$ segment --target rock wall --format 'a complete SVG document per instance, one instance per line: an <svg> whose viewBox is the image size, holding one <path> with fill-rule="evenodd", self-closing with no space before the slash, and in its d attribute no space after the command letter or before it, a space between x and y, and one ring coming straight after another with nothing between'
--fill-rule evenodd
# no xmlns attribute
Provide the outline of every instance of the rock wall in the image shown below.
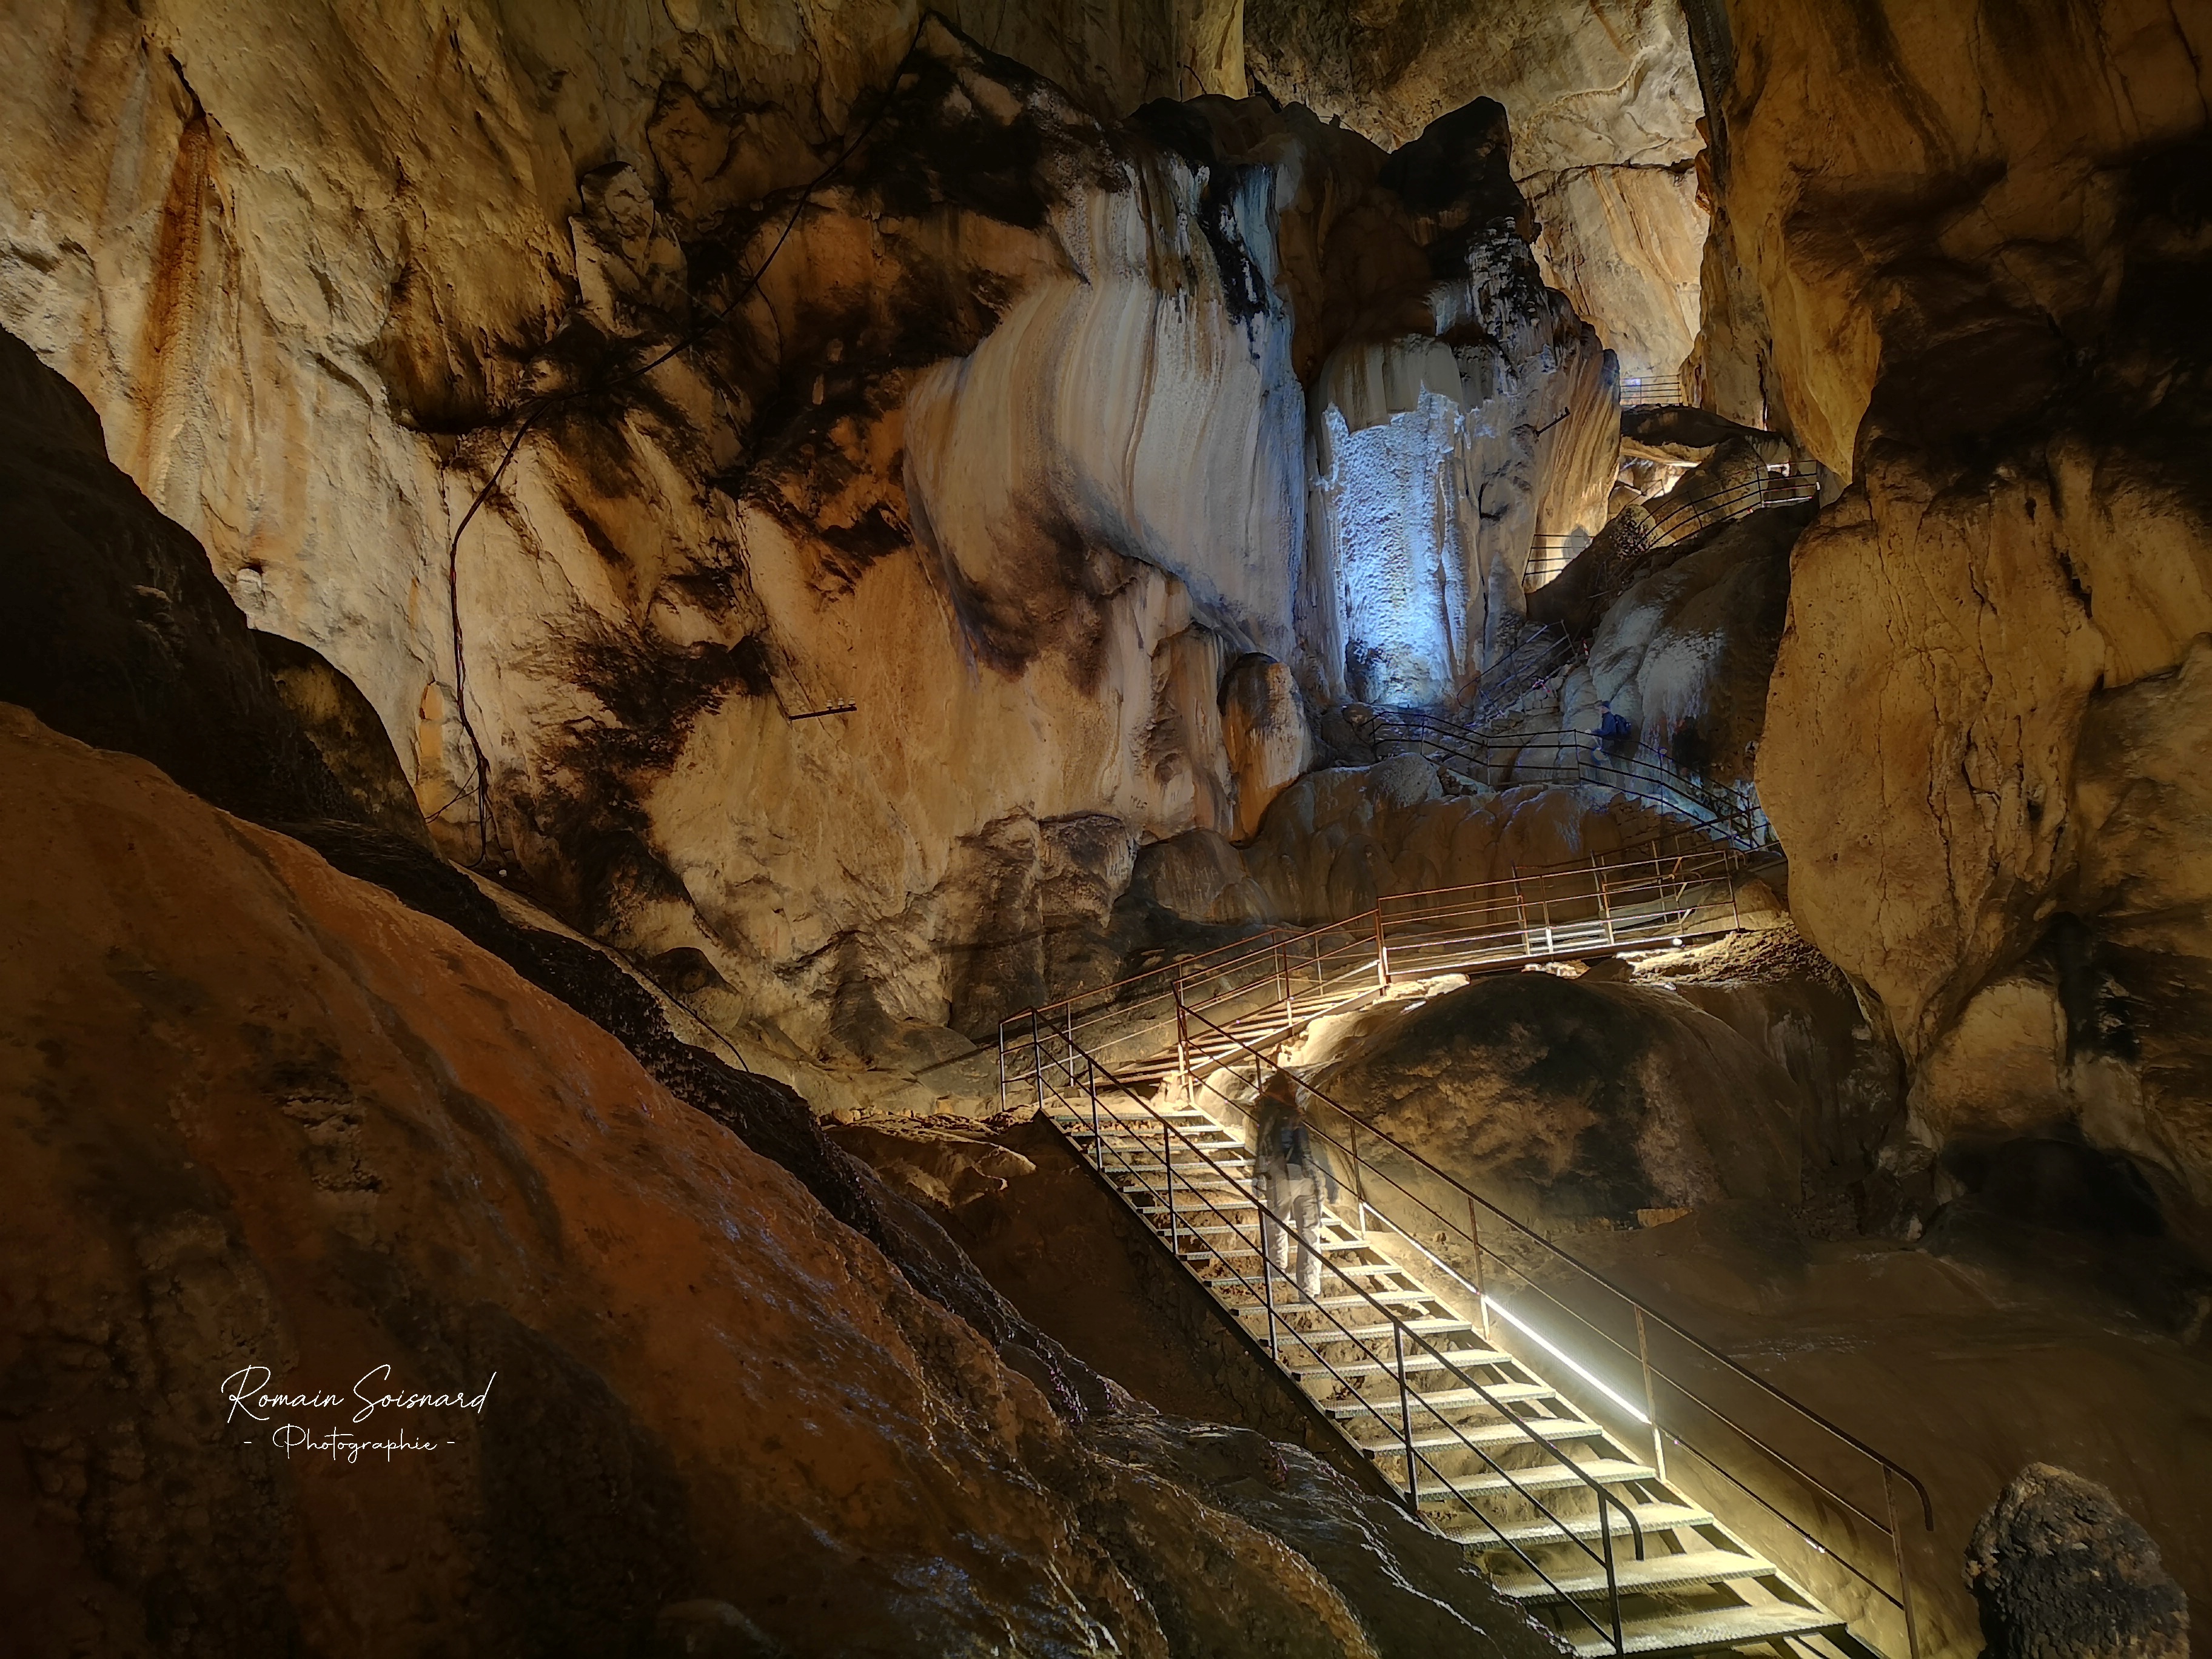
<svg viewBox="0 0 2212 1659"><path fill-rule="evenodd" d="M2194 298L2207 280L2207 24L2187 8L2057 4L2035 8L1700 7L1693 15L1715 124L1703 363L1710 406L1737 419L1766 418L1853 485L1800 540L1757 775L1761 798L1792 860L1791 905L1802 927L1860 984L1919 1073L1907 1165L1949 1137L2016 1133L2034 1115L2134 1155L2184 1207L2212 1198L2206 1077L2192 1037L2204 1019L2201 890L2187 854L2192 793L2160 757L2184 741L2192 641L2212 627L2212 506L2194 460L2212 429L2211 339Z"/></svg>
<svg viewBox="0 0 2212 1659"><path fill-rule="evenodd" d="M1699 328L1698 282L1707 222L1694 162L1705 143L1697 125L1704 108L1681 8L1669 0L1572 0L1541 8L1494 0L1366 0L1356 6L1314 7L1297 0L1246 0L1246 64L1255 83L1283 100L1296 100L1385 145L1401 144L1474 91L1503 100L1513 117L1515 174L1543 232L1536 246L1546 278L1561 289L1632 374L1674 374Z"/></svg>
<svg viewBox="0 0 2212 1659"><path fill-rule="evenodd" d="M1066 88L900 6L757 15L690 3L635 19L361 12L318 21L71 8L0 23L11 60L44 66L0 123L0 317L88 392L118 464L191 532L253 626L309 646L359 688L390 734L443 847L523 883L569 920L643 957L697 951L772 1044L894 1059L953 1011L1024 1002L1082 954L1031 950L995 985L949 964L1009 915L1032 939L1079 932L1104 914L1137 842L1196 828L1249 829L1285 762L1230 755L1222 697L1232 666L1263 655L1326 696L1375 625L1347 626L1338 541L1309 537L1307 433L1323 363L1413 337L1455 350L1451 453L1395 510L1408 522L1466 514L1469 546L1406 605L1465 589L1449 660L1471 665L1528 530L1588 517L1613 471L1607 361L1492 211L1506 167L1501 123L1475 123L1492 159L1455 191L1452 132L1406 160L1243 92L1232 7L956 12L986 40L1067 76ZM1219 94L1117 125L1099 114L1158 94Z"/></svg>

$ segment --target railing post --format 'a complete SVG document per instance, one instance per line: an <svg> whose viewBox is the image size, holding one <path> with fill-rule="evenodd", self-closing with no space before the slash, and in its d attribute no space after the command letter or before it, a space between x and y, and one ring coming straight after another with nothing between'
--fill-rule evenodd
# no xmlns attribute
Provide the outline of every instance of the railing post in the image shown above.
<svg viewBox="0 0 2212 1659"><path fill-rule="evenodd" d="M1612 1529L1605 1496L1601 1492L1597 1507L1598 1529L1601 1537L1613 1638L1616 1655L1626 1655L1626 1647Z"/></svg>
<svg viewBox="0 0 2212 1659"><path fill-rule="evenodd" d="M1037 1108L1041 1112L1044 1109L1045 1089L1042 1080L1042 1053L1037 1011L1032 1010L1030 1018L1030 1031L1032 1051L1034 1085Z"/></svg>
<svg viewBox="0 0 2212 1659"><path fill-rule="evenodd" d="M1658 1479L1663 1481L1667 1477L1662 1432L1657 1420L1644 1311L1640 1305L1634 1305L1634 1319L1646 1412L1651 1431L1653 1466Z"/></svg>
<svg viewBox="0 0 2212 1659"><path fill-rule="evenodd" d="M1277 1316L1273 1289L1273 1266L1269 1250L1267 1217L1255 1207L1255 1216L1261 1237L1261 1249L1263 1301L1267 1311L1269 1352L1280 1364L1279 1343Z"/></svg>
<svg viewBox="0 0 2212 1659"><path fill-rule="evenodd" d="M1491 1310L1487 1297L1483 1246L1480 1241L1477 1206L1475 1198L1470 1194L1468 1198L1470 1239L1474 1246L1474 1264L1476 1289L1480 1304L1481 1329L1486 1338L1491 1334Z"/></svg>
<svg viewBox="0 0 2212 1659"><path fill-rule="evenodd" d="M1418 1468L1410 1412L1410 1392L1406 1376L1403 1324L1395 1315L1392 1318L1395 1371L1401 1399L1401 1429L1407 1460L1407 1492L1409 1510L1418 1517L1419 1512Z"/></svg>
<svg viewBox="0 0 2212 1659"><path fill-rule="evenodd" d="M1186 1109L1194 1106L1194 1083L1190 1062L1188 1028L1188 1012L1183 1000L1182 979L1178 975L1171 983L1176 1012L1177 1056Z"/></svg>
<svg viewBox="0 0 2212 1659"><path fill-rule="evenodd" d="M1363 1232L1364 1229L1364 1212L1366 1206L1364 1186L1364 1164L1358 1149L1358 1120L1347 1116L1350 1146L1350 1152L1356 1197L1361 1207L1361 1220Z"/></svg>
<svg viewBox="0 0 2212 1659"><path fill-rule="evenodd" d="M1882 1481L1886 1515L1893 1542L1894 1559L1899 1579L1899 1600L1906 1630L1908 1659L1920 1659L1921 1651L1911 1583L1901 1529L1899 1526L1891 1469L1886 1463L1882 1465Z"/></svg>
<svg viewBox="0 0 2212 1659"><path fill-rule="evenodd" d="M1103 1173L1104 1170L1103 1153L1103 1136L1100 1122L1098 1094L1097 1087L1097 1064L1095 1060L1090 1060L1086 1071L1093 1140L1092 1157Z"/></svg>
<svg viewBox="0 0 2212 1659"><path fill-rule="evenodd" d="M1074 1086L1076 1048L1074 1036L1074 1019L1073 1006L1072 1000L1067 1005L1066 1040L1066 1068L1068 1083L1071 1089Z"/></svg>
<svg viewBox="0 0 2212 1659"><path fill-rule="evenodd" d="M1172 1167L1169 1123L1164 1116L1161 1120L1162 1149L1164 1170L1163 1174L1168 1206L1171 1253L1180 1258L1179 1228L1177 1205Z"/></svg>
<svg viewBox="0 0 2212 1659"><path fill-rule="evenodd" d="M1002 1118L1008 1109L1008 1084L1006 1061L1006 1024L1002 1021L998 1033L998 1059L999 1088Z"/></svg>
<svg viewBox="0 0 2212 1659"><path fill-rule="evenodd" d="M1382 900L1378 897L1375 911L1375 926L1374 932L1379 988L1387 988L1390 982L1384 931Z"/></svg>

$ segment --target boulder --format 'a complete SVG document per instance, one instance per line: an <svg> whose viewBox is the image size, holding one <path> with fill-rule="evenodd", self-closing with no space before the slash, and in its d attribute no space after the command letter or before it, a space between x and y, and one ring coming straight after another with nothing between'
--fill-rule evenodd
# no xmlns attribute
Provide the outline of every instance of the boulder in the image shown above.
<svg viewBox="0 0 2212 1659"><path fill-rule="evenodd" d="M1797 1086L1770 1055L1728 1024L1663 988L1524 972L1492 975L1431 996L1384 1003L1371 1013L1322 1021L1290 1062L1345 1110L1391 1135L1510 1212L1540 1227L1637 1226L1639 1218L1734 1202L1790 1205L1800 1198Z"/></svg>
<svg viewBox="0 0 2212 1659"><path fill-rule="evenodd" d="M2029 1463L1975 1525L1966 1553L1966 1581L1979 1607L1985 1659L2185 1659L2188 1652L2188 1606L2182 1591L2161 1565L2158 1546L2102 1486L2050 1463Z"/></svg>

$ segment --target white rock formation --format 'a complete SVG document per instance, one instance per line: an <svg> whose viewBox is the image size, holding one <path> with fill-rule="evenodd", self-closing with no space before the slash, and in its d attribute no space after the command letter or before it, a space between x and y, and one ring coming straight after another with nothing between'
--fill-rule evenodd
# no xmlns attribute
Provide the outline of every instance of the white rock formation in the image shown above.
<svg viewBox="0 0 2212 1659"><path fill-rule="evenodd" d="M1222 676L1259 651L1324 695L1342 677L1342 594L1306 527L1310 382L1345 337L1488 333L1481 385L1462 397L1458 459L1403 510L1433 519L1465 488L1487 518L1530 525L1611 480L1605 359L1533 280L1469 293L1466 203L1407 204L1374 148L1303 112L1213 97L1111 128L1093 112L1154 94L1243 90L1229 12L1211 4L1091 8L1048 52L1049 17L978 9L993 43L1076 65L1088 30L1126 38L1066 91L929 23L884 106L917 15L890 4L764 13L685 0L663 7L506 15L471 3L441 22L372 7L319 20L155 6L131 17L77 3L0 19L0 50L36 70L0 121L0 316L92 397L117 459L198 537L255 624L312 645L359 686L382 720L447 848L502 869L595 935L643 954L696 948L733 990L713 1012L781 1028L793 1049L892 1053L1086 967L1074 936L1103 920L1138 842L1202 827L1243 831L1293 762L1281 687L1233 755L1223 728ZM1507 431L1568 409L1550 450ZM513 445L449 571L448 541ZM1483 612L1471 604L1454 660L1471 661ZM850 147L834 179L798 191Z"/></svg>

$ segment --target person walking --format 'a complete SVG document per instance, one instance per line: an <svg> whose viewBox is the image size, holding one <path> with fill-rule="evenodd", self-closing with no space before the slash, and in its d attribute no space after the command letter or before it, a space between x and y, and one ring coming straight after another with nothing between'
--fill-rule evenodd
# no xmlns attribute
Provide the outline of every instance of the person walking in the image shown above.
<svg viewBox="0 0 2212 1659"><path fill-rule="evenodd" d="M1261 1225L1263 1252L1273 1267L1292 1279L1309 1302L1321 1297L1322 1261L1318 1237L1323 1202L1336 1202L1340 1189L1327 1146L1312 1135L1304 1115L1303 1089L1288 1072L1277 1070L1267 1081L1257 1105L1255 1127L1255 1197L1261 1207Z"/></svg>
<svg viewBox="0 0 2212 1659"><path fill-rule="evenodd" d="M1601 716L1595 735L1597 740L1593 750L1599 759L1626 760L1633 751L1633 726L1625 716L1614 711L1609 701L1600 702Z"/></svg>

